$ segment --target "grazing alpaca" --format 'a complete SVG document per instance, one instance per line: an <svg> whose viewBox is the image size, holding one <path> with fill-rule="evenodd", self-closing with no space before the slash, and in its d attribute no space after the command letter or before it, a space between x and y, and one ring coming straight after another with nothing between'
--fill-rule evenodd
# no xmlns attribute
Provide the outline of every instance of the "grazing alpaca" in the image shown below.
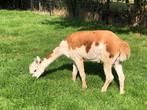
<svg viewBox="0 0 147 110"><path fill-rule="evenodd" d="M125 76L124 76L121 62L129 58L130 54L130 48L127 42L126 42L122 40L113 33L113 32L105 30L97 30L93 31L85 31L77 32L72 34L62 41L61 42L59 46L54 49L52 53L42 60L38 57L36 58L29 68L30 69L30 73L35 77L39 78L39 77L44 71L46 67L50 64L56 59L62 55L64 55L72 59L74 63L73 62L73 67L72 78L75 82L78 70L82 81L82 88L85 89L87 88L86 79L83 62L86 60L94 61L99 63L100 61L103 62L104 68L104 72L106 77L105 82L100 92L104 92L108 89L107 88L113 79L112 69L113 63L119 79L120 89L120 94L124 94L124 84Z"/></svg>

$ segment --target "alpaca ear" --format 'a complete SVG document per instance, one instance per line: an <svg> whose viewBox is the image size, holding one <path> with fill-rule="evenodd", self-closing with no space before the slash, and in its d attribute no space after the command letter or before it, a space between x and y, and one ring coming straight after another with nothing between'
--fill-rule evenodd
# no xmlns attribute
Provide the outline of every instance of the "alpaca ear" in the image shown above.
<svg viewBox="0 0 147 110"><path fill-rule="evenodd" d="M40 63L41 61L40 57L38 55L35 59L36 64L37 63Z"/></svg>

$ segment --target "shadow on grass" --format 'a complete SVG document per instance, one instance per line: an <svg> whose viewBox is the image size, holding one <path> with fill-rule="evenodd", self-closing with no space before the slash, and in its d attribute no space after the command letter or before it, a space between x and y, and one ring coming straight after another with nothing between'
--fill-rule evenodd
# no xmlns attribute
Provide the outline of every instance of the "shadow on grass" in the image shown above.
<svg viewBox="0 0 147 110"><path fill-rule="evenodd" d="M59 18L61 19L57 18L56 19L50 20L45 20L41 22L41 24L48 25L54 25L55 27L55 29L62 29L70 27L75 28L79 29L78 30L78 31L85 30L110 30L119 34L123 33L128 34L130 32L136 32L142 34L147 34L147 28L143 27L139 26L141 27L131 27L124 25L105 25L104 23L97 21L89 22L85 22L79 19L75 19Z"/></svg>
<svg viewBox="0 0 147 110"><path fill-rule="evenodd" d="M105 80L105 75L103 69L103 64L92 62L85 62L84 65L86 74L91 75L98 75L104 82ZM45 73L41 76L43 77L49 74L53 74L55 72L59 70L63 70L66 69L70 71L71 71L72 74L72 64L65 64L59 67L54 69L50 69L44 72ZM112 72L114 76L114 80L117 84L118 85L119 85L118 78L115 70L113 69L112 68ZM78 73L78 77L81 77L79 75Z"/></svg>

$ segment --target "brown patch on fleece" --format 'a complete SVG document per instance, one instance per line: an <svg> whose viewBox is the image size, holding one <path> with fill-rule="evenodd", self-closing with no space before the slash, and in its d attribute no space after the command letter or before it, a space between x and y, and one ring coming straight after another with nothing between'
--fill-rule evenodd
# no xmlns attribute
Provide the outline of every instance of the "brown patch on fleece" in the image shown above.
<svg viewBox="0 0 147 110"><path fill-rule="evenodd" d="M66 40L67 40L69 47L69 48L76 49L74 48L79 48L84 45L86 49L87 54L88 53L90 49L93 42L94 41L96 41L94 39L96 38L94 33L91 31L80 31L82 32L77 32L70 35L70 36L65 39ZM98 42L94 42L97 43L98 45Z"/></svg>
<svg viewBox="0 0 147 110"><path fill-rule="evenodd" d="M52 53L48 53L50 54L46 55L46 58L49 59L52 55Z"/></svg>
<svg viewBox="0 0 147 110"><path fill-rule="evenodd" d="M84 44L86 48L86 52L88 53L91 47L92 43L93 42L88 42Z"/></svg>
<svg viewBox="0 0 147 110"><path fill-rule="evenodd" d="M93 42L94 44L94 41L96 45L99 45L100 42L105 44L106 46L106 50L109 54L110 59L111 58L115 56L117 52L118 53L120 49L120 42L121 42L123 41L112 32L107 30L95 30L93 31L83 31L74 33L67 37L65 40L67 40L69 47L69 48L76 49L74 48L79 48L83 45L85 46L87 54L90 49Z"/></svg>

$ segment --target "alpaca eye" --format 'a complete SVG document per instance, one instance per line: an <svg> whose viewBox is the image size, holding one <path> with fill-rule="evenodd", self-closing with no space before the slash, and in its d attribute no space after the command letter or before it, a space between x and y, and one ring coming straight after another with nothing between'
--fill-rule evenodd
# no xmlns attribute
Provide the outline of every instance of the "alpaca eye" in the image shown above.
<svg viewBox="0 0 147 110"><path fill-rule="evenodd" d="M37 70L34 70L35 73Z"/></svg>

